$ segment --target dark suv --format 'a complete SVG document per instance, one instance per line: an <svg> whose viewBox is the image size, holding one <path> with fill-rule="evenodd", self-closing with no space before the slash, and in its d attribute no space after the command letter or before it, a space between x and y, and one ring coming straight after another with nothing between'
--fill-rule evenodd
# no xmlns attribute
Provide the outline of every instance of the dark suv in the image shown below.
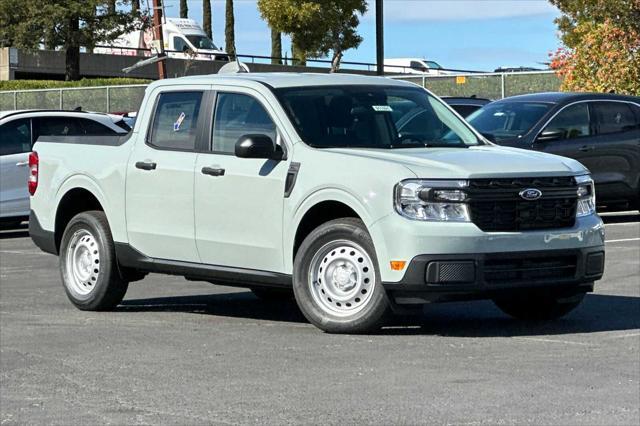
<svg viewBox="0 0 640 426"><path fill-rule="evenodd" d="M486 137L497 144L546 152L576 159L589 169L595 181L598 204L613 209L640 208L640 97L606 94L553 92L517 96L490 103L467 118L470 123Z"/></svg>

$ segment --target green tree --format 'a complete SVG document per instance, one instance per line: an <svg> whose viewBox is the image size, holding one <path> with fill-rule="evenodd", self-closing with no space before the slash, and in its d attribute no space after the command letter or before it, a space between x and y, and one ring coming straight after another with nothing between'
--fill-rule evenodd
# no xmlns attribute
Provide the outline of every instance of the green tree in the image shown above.
<svg viewBox="0 0 640 426"><path fill-rule="evenodd" d="M60 0L53 2L41 2L37 0L0 0L0 33L0 44L4 46L12 46L28 49L38 49L44 40L48 46L60 47L65 53L65 80L79 80L80 49L83 45L90 47L100 43L109 43L122 34L136 29L139 24L138 14L116 10L110 13L108 2L101 0ZM117 4L129 4L128 0L120 0Z"/></svg>
<svg viewBox="0 0 640 426"><path fill-rule="evenodd" d="M271 28L271 58L272 56L271 63L274 64L282 64L282 44L281 33L275 29Z"/></svg>
<svg viewBox="0 0 640 426"><path fill-rule="evenodd" d="M179 10L180 18L188 18L188 5L187 0L180 0L179 5Z"/></svg>
<svg viewBox="0 0 640 426"><path fill-rule="evenodd" d="M303 63L307 57L323 57L332 54L332 72L339 70L342 57L346 50L359 46L363 38L357 34L360 16L366 12L367 8L366 0L258 0L258 7L262 16L274 30L290 35L292 40L294 63Z"/></svg>
<svg viewBox="0 0 640 426"><path fill-rule="evenodd" d="M550 0L564 14L556 22L560 30L564 46L551 55L551 66L563 79L562 89L573 91L590 91L622 93L640 95L640 0Z"/></svg>
<svg viewBox="0 0 640 426"><path fill-rule="evenodd" d="M213 39L212 22L212 17L211 0L203 0L203 27L205 32L209 38Z"/></svg>
<svg viewBox="0 0 640 426"><path fill-rule="evenodd" d="M563 43L569 47L573 47L580 43L581 38L580 34L576 34L576 27L582 23L594 23L601 24L608 20L615 21L616 26L625 30L629 29L640 33L640 0L549 0L562 12L562 16L556 19L556 23L561 31Z"/></svg>
<svg viewBox="0 0 640 426"><path fill-rule="evenodd" d="M235 58L236 54L235 41L235 26L234 9L233 0L226 0L225 13L225 48L227 52L231 58Z"/></svg>

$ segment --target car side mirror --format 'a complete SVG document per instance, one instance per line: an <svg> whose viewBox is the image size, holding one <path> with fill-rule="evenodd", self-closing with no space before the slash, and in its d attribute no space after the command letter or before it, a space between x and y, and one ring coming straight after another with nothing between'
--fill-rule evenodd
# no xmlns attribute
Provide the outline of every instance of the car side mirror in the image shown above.
<svg viewBox="0 0 640 426"><path fill-rule="evenodd" d="M564 131L560 130L546 130L539 134L539 135L536 139L537 142L544 142L553 141L561 139L564 135Z"/></svg>
<svg viewBox="0 0 640 426"><path fill-rule="evenodd" d="M241 137L235 145L235 155L240 158L257 158L277 160L281 160L283 157L283 152L281 147L275 144L273 140L269 136L261 134L249 134Z"/></svg>

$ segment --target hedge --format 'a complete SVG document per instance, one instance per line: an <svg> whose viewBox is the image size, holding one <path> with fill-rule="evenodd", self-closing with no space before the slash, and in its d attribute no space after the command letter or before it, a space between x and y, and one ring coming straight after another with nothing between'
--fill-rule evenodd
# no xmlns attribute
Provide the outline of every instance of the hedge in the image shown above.
<svg viewBox="0 0 640 426"><path fill-rule="evenodd" d="M96 78L94 79L84 79L76 81L42 80L18 80L0 81L0 91L15 90L46 89L80 87L103 86L112 86L138 84L147 84L151 82L150 80L131 78Z"/></svg>

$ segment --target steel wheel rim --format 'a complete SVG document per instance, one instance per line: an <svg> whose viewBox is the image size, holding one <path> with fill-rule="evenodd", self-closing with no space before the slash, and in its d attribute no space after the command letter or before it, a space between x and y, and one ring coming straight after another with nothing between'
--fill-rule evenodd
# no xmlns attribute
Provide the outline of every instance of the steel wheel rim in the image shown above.
<svg viewBox="0 0 640 426"><path fill-rule="evenodd" d="M374 289L375 279L375 268L372 259L361 246L351 241L345 240L337 240L327 244L317 251L310 264L308 283L312 297L317 306L327 313L337 316L351 316L363 310L371 300Z"/></svg>
<svg viewBox="0 0 640 426"><path fill-rule="evenodd" d="M82 296L85 296L91 293L95 287L100 273L100 252L98 243L94 236L87 230L83 229L75 232L70 239L66 255L67 285L70 290Z"/></svg>

